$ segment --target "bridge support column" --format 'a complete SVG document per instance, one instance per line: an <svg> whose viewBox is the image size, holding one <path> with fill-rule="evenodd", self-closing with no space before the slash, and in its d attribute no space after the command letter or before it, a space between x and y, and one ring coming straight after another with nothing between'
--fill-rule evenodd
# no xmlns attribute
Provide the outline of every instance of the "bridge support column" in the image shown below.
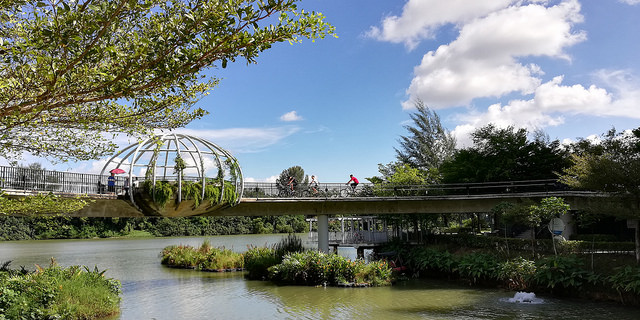
<svg viewBox="0 0 640 320"><path fill-rule="evenodd" d="M318 223L318 250L325 253L329 253L329 244L328 237L329 239L328 222L328 215L318 215L317 219Z"/></svg>

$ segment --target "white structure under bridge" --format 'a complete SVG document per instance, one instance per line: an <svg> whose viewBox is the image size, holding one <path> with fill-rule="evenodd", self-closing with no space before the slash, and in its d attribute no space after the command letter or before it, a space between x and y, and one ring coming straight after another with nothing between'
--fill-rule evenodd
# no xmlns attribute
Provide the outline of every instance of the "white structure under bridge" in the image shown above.
<svg viewBox="0 0 640 320"><path fill-rule="evenodd" d="M338 224L341 231L328 231L328 242L329 246L333 247L333 251L336 252L338 247L352 247L356 249L358 258L363 258L365 249L372 249L386 243L394 236L393 229L396 229L388 226L386 220L382 220L374 216L354 216L350 217L334 217L328 218L330 229L335 230ZM305 220L309 223L309 230L318 230L318 222L317 218L309 218ZM318 231L310 231L308 237L309 242L318 242Z"/></svg>

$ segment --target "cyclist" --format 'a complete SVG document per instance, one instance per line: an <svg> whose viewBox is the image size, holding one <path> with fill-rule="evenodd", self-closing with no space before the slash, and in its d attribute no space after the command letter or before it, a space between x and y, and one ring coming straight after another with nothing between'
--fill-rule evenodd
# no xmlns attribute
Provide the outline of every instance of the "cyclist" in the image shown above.
<svg viewBox="0 0 640 320"><path fill-rule="evenodd" d="M311 181L310 181L309 185L311 188L314 195L318 193L317 186L318 188L318 182L313 174L311 177Z"/></svg>
<svg viewBox="0 0 640 320"><path fill-rule="evenodd" d="M351 174L350 175L350 179L346 184L346 185L350 185L348 184L351 183L351 186L354 191L359 183L358 179Z"/></svg>
<svg viewBox="0 0 640 320"><path fill-rule="evenodd" d="M296 178L292 176L289 176L288 179L288 183L287 183L290 187L291 193L293 193L295 188L297 185L298 184Z"/></svg>

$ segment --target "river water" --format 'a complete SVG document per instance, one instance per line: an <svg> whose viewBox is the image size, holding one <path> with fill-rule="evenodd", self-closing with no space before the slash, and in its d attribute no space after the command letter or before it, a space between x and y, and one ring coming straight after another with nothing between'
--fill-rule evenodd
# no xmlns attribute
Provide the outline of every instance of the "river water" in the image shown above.
<svg viewBox="0 0 640 320"><path fill-rule="evenodd" d="M77 265L96 266L101 270L107 269L106 276L121 280L123 288L121 314L113 319L131 320L144 319L357 319L537 319L640 319L640 309L613 304L539 297L543 302L534 304L508 302L515 293L500 290L475 288L456 285L445 281L416 279L381 288L349 288L277 286L268 282L244 280L242 273L209 273L167 268L160 265L159 253L165 246L178 244L198 246L208 237L212 245L228 248L238 252L245 252L248 245L269 245L279 241L282 235L244 235L238 236L132 239L60 240L0 242L0 262L12 260L11 267L16 268L22 265L33 271L35 264L46 266L53 256L61 266ZM341 249L339 253L351 258L355 257L355 250Z"/></svg>

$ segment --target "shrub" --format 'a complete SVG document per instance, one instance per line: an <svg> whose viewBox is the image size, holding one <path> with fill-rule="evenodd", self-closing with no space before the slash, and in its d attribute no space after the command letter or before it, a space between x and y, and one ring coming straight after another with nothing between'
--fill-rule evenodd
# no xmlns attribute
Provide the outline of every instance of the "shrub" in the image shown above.
<svg viewBox="0 0 640 320"><path fill-rule="evenodd" d="M285 256L282 262L269 268L269 278L273 281L281 283L304 285L328 285L332 286L349 284L352 285L367 285L374 286L387 285L391 283L392 270L385 261L378 261L366 263L362 260L352 261L341 256L333 254L327 254L316 251L308 251L291 253Z"/></svg>
<svg viewBox="0 0 640 320"><path fill-rule="evenodd" d="M611 283L612 288L619 292L624 292L633 293L640 296L640 267L636 267L626 266L625 268L611 276L606 279Z"/></svg>
<svg viewBox="0 0 640 320"><path fill-rule="evenodd" d="M213 248L207 240L198 249L188 246L171 246L165 247L161 253L161 264L173 267L186 268L194 268L198 270L212 270L235 269L244 267L244 259L243 255L224 248Z"/></svg>
<svg viewBox="0 0 640 320"><path fill-rule="evenodd" d="M115 314L119 311L120 281L104 277L104 272L97 269L91 270L85 267L73 266L66 268L60 268L52 259L52 264L46 268L39 267L34 273L7 270L7 263L0 270L0 319L87 319L100 318Z"/></svg>
<svg viewBox="0 0 640 320"><path fill-rule="evenodd" d="M482 280L490 280L497 279L498 271L498 263L494 255L482 253L472 253L462 256L459 260L456 270L461 277L470 281L474 284Z"/></svg>
<svg viewBox="0 0 640 320"><path fill-rule="evenodd" d="M527 290L530 286L530 282L536 272L536 266L534 261L529 260L520 257L499 263L497 273L498 271L498 279L504 281L507 287L512 290L521 290L519 291Z"/></svg>
<svg viewBox="0 0 640 320"><path fill-rule="evenodd" d="M282 259L277 257L274 252L274 249L265 247L259 247L251 246L248 251L244 255L244 267L247 272L246 276L250 279L267 279L269 274L268 268L281 262Z"/></svg>
<svg viewBox="0 0 640 320"><path fill-rule="evenodd" d="M574 256L554 256L541 259L536 262L536 266L537 270L532 279L540 286L553 289L557 287L563 289L579 289L584 283L597 281L597 277L582 268L583 262Z"/></svg>
<svg viewBox="0 0 640 320"><path fill-rule="evenodd" d="M450 273L457 267L457 263L451 254L447 251L442 251L430 248L413 248L415 249L409 252L408 262L412 269L419 271L434 271L446 273Z"/></svg>

